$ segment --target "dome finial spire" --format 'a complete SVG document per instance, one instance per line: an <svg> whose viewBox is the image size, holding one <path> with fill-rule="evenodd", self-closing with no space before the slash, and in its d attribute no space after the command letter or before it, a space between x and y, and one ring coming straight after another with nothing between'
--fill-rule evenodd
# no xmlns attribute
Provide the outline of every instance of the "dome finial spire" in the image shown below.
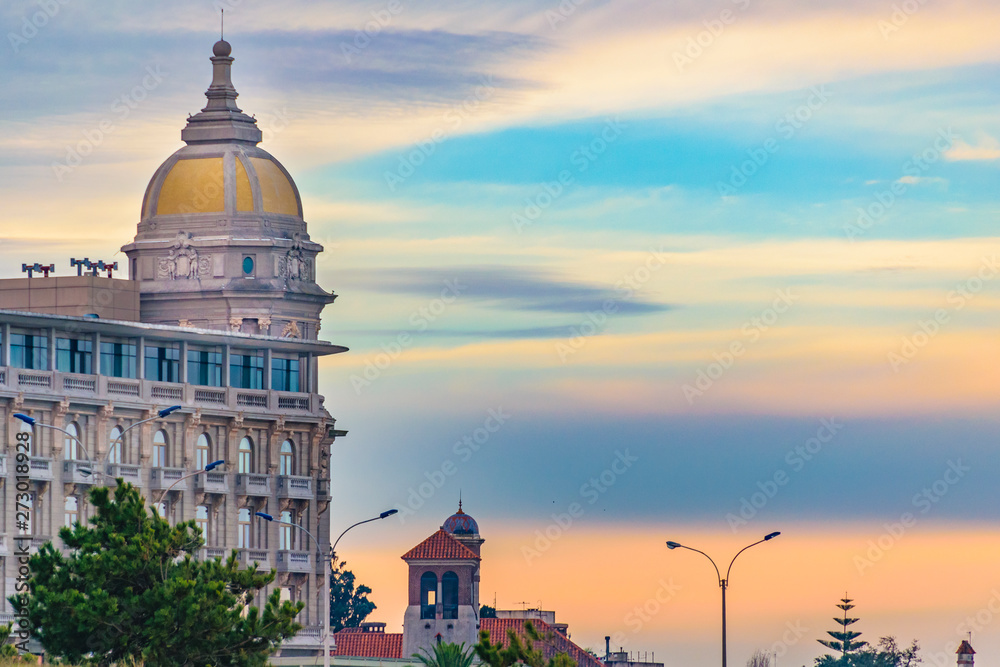
<svg viewBox="0 0 1000 667"><path fill-rule="evenodd" d="M458 510L460 512L462 512L462 505L461 488L460 490L460 494Z"/></svg>
<svg viewBox="0 0 1000 667"><path fill-rule="evenodd" d="M224 8L220 8L220 41L224 41Z"/></svg>

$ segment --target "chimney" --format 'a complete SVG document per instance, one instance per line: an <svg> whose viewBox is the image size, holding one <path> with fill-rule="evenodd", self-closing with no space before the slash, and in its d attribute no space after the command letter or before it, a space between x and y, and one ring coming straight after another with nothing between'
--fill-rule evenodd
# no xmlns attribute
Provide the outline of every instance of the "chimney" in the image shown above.
<svg viewBox="0 0 1000 667"><path fill-rule="evenodd" d="M606 636L605 638L606 644L606 648L605 661L607 662L610 658L610 636Z"/></svg>
<svg viewBox="0 0 1000 667"><path fill-rule="evenodd" d="M958 667L974 667L974 657L975 652L967 640L963 640L957 651L958 656L957 661Z"/></svg>

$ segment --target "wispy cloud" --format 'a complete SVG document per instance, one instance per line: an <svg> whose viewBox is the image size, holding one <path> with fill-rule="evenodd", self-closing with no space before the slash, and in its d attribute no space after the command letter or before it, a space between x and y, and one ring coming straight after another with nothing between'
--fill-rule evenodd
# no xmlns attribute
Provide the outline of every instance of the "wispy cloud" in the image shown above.
<svg viewBox="0 0 1000 667"><path fill-rule="evenodd" d="M602 309L607 301L615 301L618 315L636 315L663 312L672 308L669 304L626 298L627 291L613 285L601 286L563 279L551 272L507 266L494 266L477 268L464 267L442 268L396 268L355 271L341 280L340 284L356 289L387 293L434 296L448 280L461 286L462 301L475 300L493 308L556 313L583 313Z"/></svg>

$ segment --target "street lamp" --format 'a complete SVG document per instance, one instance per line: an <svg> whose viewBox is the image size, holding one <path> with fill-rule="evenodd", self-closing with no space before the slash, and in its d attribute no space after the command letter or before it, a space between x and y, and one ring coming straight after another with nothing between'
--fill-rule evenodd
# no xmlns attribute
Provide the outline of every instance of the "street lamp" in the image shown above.
<svg viewBox="0 0 1000 667"><path fill-rule="evenodd" d="M202 469L198 469L179 478L161 492L156 504L160 504L165 496L171 489L182 481L203 473L209 472L221 465L225 464L225 460L218 460L208 464Z"/></svg>
<svg viewBox="0 0 1000 667"><path fill-rule="evenodd" d="M174 405L158 411L156 416L136 422L125 428L115 441L111 443L105 456L102 462L102 470L106 471L107 462L116 446L123 443L125 434L132 429L145 423L166 417L172 413L183 408L179 405Z"/></svg>
<svg viewBox="0 0 1000 667"><path fill-rule="evenodd" d="M47 428L61 432L76 441L87 458L90 468L76 468L80 473L88 476L92 474L92 470L94 463L86 448L77 436L62 428L52 425L46 424L39 422L34 418L22 413L14 413L12 416L33 427Z"/></svg>
<svg viewBox="0 0 1000 667"><path fill-rule="evenodd" d="M319 542L313 534L300 525L275 519L270 515L263 512L256 512L255 515L268 521L299 528L312 538L317 550L317 554L325 563L330 561L330 568L324 568L324 594L325 604L323 645L324 661L324 667L330 667L331 636L330 625L331 604L330 599L330 575L332 571L332 561L336 545L346 532L359 525L373 521L384 519L397 513L398 509L390 509L379 514L378 516L355 523L343 531L334 543L327 556L322 556Z"/></svg>
<svg viewBox="0 0 1000 667"><path fill-rule="evenodd" d="M726 578L722 578L718 568L712 558L702 551L686 546L674 541L667 541L666 544L670 550L678 548L688 549L704 555L712 564L716 571L722 593L722 667L726 667L727 663L726 607L726 591L728 584L732 566L738 556L749 548L770 540L780 535L780 532L773 532L768 534L762 539L747 546L740 550L733 558L728 567Z"/></svg>

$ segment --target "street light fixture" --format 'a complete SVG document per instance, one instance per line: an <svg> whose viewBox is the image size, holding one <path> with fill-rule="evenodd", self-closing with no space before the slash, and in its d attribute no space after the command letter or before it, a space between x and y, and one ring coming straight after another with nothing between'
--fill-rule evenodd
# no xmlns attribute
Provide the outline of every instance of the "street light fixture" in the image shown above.
<svg viewBox="0 0 1000 667"><path fill-rule="evenodd" d="M136 422L125 428L115 441L111 443L105 456L102 462L102 471L106 471L107 464L111 454L117 445L123 443L125 434L132 429L148 422L164 418L176 411L181 409L182 405L175 405L159 410L155 416Z"/></svg>
<svg viewBox="0 0 1000 667"><path fill-rule="evenodd" d="M52 425L46 424L39 422L34 418L22 413L14 413L13 417L18 419L34 428L35 427L47 428L58 431L73 439L79 446L85 455L90 466L89 468L81 467L77 469L80 473L87 476L91 475L94 464L93 460L83 443L77 436L62 428Z"/></svg>
<svg viewBox="0 0 1000 667"><path fill-rule="evenodd" d="M667 541L666 544L669 549L684 548L702 554L711 562L716 571L722 593L722 667L726 667L727 663L727 637L726 614L726 590L728 586L731 569L737 557L749 548L770 540L780 535L780 532L776 531L765 535L764 538L745 547L738 552L733 558L728 567L726 578L722 578L718 568L712 558L705 553L697 549L692 548L674 541Z"/></svg>
<svg viewBox="0 0 1000 667"><path fill-rule="evenodd" d="M210 472L219 466L225 464L225 460L218 460L207 464L204 468L192 472L179 478L161 492L156 504L162 503L163 499L171 489L182 481L203 473Z"/></svg>
<svg viewBox="0 0 1000 667"><path fill-rule="evenodd" d="M359 525L373 521L384 519L397 513L397 508L381 512L378 516L355 523L343 531L334 543L328 554L324 558L320 550L320 543L312 533L300 525L275 519L272 515L262 512L256 512L255 515L267 521L298 528L304 532L311 538L316 547L318 556L325 562L330 562L330 568L324 568L324 594L325 604L323 645L324 661L324 667L330 667L331 638L330 623L331 604L330 599L330 576L332 569L332 560L335 555L335 548L340 539L350 530Z"/></svg>

